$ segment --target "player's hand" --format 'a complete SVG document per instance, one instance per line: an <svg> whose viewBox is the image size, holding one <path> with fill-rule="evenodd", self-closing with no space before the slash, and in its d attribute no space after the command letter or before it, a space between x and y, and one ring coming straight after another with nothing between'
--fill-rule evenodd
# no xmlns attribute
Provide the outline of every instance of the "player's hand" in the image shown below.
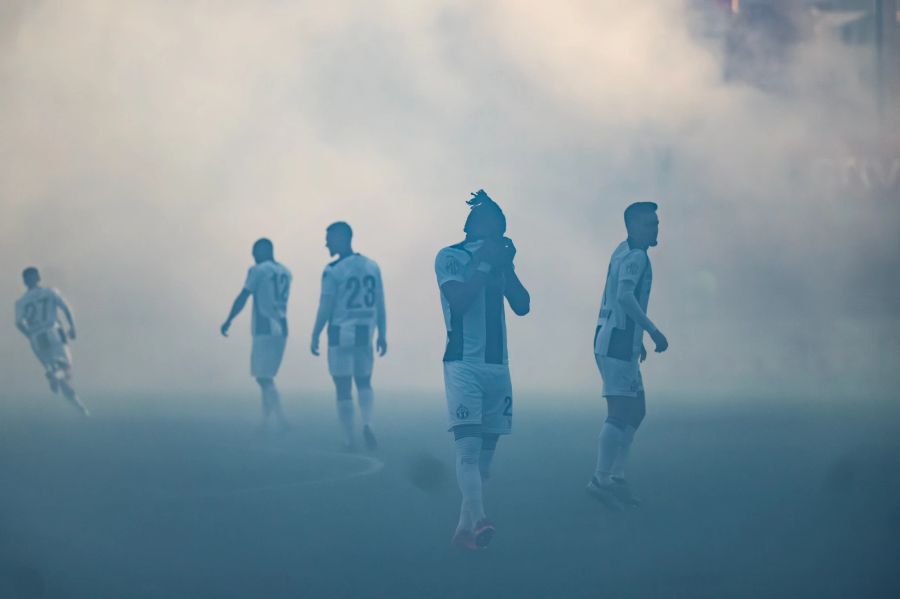
<svg viewBox="0 0 900 599"><path fill-rule="evenodd" d="M229 321L227 321L221 325L220 330L222 336L227 337L228 337L228 332L232 323Z"/></svg>
<svg viewBox="0 0 900 599"><path fill-rule="evenodd" d="M500 239L486 239L478 254L480 260L489 264L495 269L498 270L505 268L510 264L515 252L514 245L511 252L507 242L507 238Z"/></svg>
<svg viewBox="0 0 900 599"><path fill-rule="evenodd" d="M310 349L311 353L315 356L319 356L320 355L319 348L319 339L314 337L311 341Z"/></svg>
<svg viewBox="0 0 900 599"><path fill-rule="evenodd" d="M667 339L661 331L657 330L649 334L656 345L655 349L656 353L660 353L664 352L668 348L669 344Z"/></svg>
<svg viewBox="0 0 900 599"><path fill-rule="evenodd" d="M517 249L511 239L505 236L502 241L503 241L505 249L506 255L507 264L511 266L516 255Z"/></svg>
<svg viewBox="0 0 900 599"><path fill-rule="evenodd" d="M640 356L639 360L640 362L644 362L646 360L647 356L647 352L645 346L642 344L640 348Z"/></svg>
<svg viewBox="0 0 900 599"><path fill-rule="evenodd" d="M70 328L67 334L69 340L75 340L76 338L76 333L74 327L70 327Z"/></svg>
<svg viewBox="0 0 900 599"><path fill-rule="evenodd" d="M379 356L382 357L386 354L387 350L387 343L385 337L379 336L376 341L376 346Z"/></svg>

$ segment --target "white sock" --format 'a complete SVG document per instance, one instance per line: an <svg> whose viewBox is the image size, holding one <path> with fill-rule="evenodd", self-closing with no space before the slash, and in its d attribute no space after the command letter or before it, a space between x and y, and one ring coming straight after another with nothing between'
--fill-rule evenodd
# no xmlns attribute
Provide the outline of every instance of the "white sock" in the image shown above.
<svg viewBox="0 0 900 599"><path fill-rule="evenodd" d="M631 446L635 435L636 429L630 426L626 426L622 431L620 444L611 471L611 476L621 479L625 479L625 469Z"/></svg>
<svg viewBox="0 0 900 599"><path fill-rule="evenodd" d="M274 382L272 384L263 388L263 411L266 416L274 414L279 422L284 424L285 420L281 406L281 401L280 394Z"/></svg>
<svg viewBox="0 0 900 599"><path fill-rule="evenodd" d="M339 420L345 437L345 441L348 445L352 444L353 438L354 414L354 406L352 400L337 400L337 408Z"/></svg>
<svg viewBox="0 0 900 599"><path fill-rule="evenodd" d="M458 484L462 494L462 498L458 530L472 530L477 522L485 517L482 493L482 482L479 463L482 441L481 437L464 437L455 441L456 455L456 468Z"/></svg>
<svg viewBox="0 0 900 599"><path fill-rule="evenodd" d="M370 387L368 388L358 389L358 400L362 421L364 426L371 426L374 398L374 390Z"/></svg>
<svg viewBox="0 0 900 599"><path fill-rule="evenodd" d="M617 455L622 444L623 431L618 427L608 422L604 422L599 436L598 449L598 457L594 476L601 483L611 483L610 478Z"/></svg>

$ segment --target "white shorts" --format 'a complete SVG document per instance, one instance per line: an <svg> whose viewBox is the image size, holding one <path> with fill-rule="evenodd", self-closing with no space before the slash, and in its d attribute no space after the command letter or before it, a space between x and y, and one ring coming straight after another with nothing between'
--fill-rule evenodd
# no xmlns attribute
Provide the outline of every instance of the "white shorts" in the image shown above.
<svg viewBox="0 0 900 599"><path fill-rule="evenodd" d="M287 337L279 335L257 335L253 337L251 357L251 376L255 378L273 378L276 376L281 364L286 346Z"/></svg>
<svg viewBox="0 0 900 599"><path fill-rule="evenodd" d="M370 377L373 369L374 357L373 349L371 343L365 346L351 346L347 347L337 346L329 346L328 351L328 363L329 371L332 377Z"/></svg>
<svg viewBox="0 0 900 599"><path fill-rule="evenodd" d="M71 369L71 355L64 331L57 327L34 333L30 338L32 350L45 369L50 372L60 369L67 370Z"/></svg>
<svg viewBox="0 0 900 599"><path fill-rule="evenodd" d="M602 397L635 397L644 390L638 359L628 361L595 354L595 358L603 381Z"/></svg>
<svg viewBox="0 0 900 599"><path fill-rule="evenodd" d="M512 392L510 374L508 365L496 364L479 364L460 361L444 362L444 376L448 410L449 430L460 425L481 425L483 433L510 434L512 425Z"/></svg>

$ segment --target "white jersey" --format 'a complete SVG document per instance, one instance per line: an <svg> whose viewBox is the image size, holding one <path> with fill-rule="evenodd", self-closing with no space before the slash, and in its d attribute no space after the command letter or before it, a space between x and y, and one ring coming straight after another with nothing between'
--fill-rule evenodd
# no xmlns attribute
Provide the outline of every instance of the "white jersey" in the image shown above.
<svg viewBox="0 0 900 599"><path fill-rule="evenodd" d="M253 309L251 327L252 335L270 335L287 336L288 332L287 319L287 306L292 278L291 272L283 265L274 261L267 261L254 265L249 269L244 289L253 295Z"/></svg>
<svg viewBox="0 0 900 599"><path fill-rule="evenodd" d="M505 283L503 274L494 274L489 276L488 282L467 310L462 314L452 311L449 302L441 289L440 295L447 333L447 344L443 358L444 362L460 361L483 364L508 364L507 342L505 316L504 289ZM449 281L465 282L472 277L477 264L472 255L484 244L481 240L464 242L444 248L436 255L435 270L439 288Z"/></svg>
<svg viewBox="0 0 900 599"><path fill-rule="evenodd" d="M620 305L617 298L619 287L626 281L633 284L634 294L642 310L647 311L652 281L652 270L647 252L642 249L632 249L626 240L618 246L611 257L595 335L595 354L602 357L609 357L621 360L636 360L639 355L644 330L627 315Z"/></svg>
<svg viewBox="0 0 900 599"><path fill-rule="evenodd" d="M61 325L58 310L67 307L66 302L55 289L36 287L27 291L15 304L15 318L17 323L23 324L30 337Z"/></svg>
<svg viewBox="0 0 900 599"><path fill-rule="evenodd" d="M330 347L357 347L370 346L374 330L385 311L383 286L380 270L376 262L358 253L354 253L332 262L324 269L322 280L321 303L331 302L333 307L328 319L328 338Z"/></svg>

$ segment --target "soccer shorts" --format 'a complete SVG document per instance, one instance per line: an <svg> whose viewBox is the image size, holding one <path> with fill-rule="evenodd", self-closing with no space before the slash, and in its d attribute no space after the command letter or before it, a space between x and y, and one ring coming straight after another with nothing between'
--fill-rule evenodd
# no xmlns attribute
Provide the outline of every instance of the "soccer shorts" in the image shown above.
<svg viewBox="0 0 900 599"><path fill-rule="evenodd" d="M30 338L32 349L37 358L48 372L60 369L67 370L71 369L71 355L64 331L58 327L52 327L33 334Z"/></svg>
<svg viewBox="0 0 900 599"><path fill-rule="evenodd" d="M594 355L603 381L602 397L637 397L644 389L638 359L630 360L622 360L606 356Z"/></svg>
<svg viewBox="0 0 900 599"><path fill-rule="evenodd" d="M273 378L276 376L281 364L286 346L287 337L279 335L253 335L251 358L251 376L255 378Z"/></svg>
<svg viewBox="0 0 900 599"><path fill-rule="evenodd" d="M328 351L328 363L329 371L332 377L348 377L352 376L361 378L370 377L373 369L374 357L373 349L371 343L365 346L329 346Z"/></svg>
<svg viewBox="0 0 900 599"><path fill-rule="evenodd" d="M509 369L507 365L470 363L459 361L444 362L444 375L448 412L449 430L460 425L481 425L483 433L510 434L512 426L512 389Z"/></svg>

